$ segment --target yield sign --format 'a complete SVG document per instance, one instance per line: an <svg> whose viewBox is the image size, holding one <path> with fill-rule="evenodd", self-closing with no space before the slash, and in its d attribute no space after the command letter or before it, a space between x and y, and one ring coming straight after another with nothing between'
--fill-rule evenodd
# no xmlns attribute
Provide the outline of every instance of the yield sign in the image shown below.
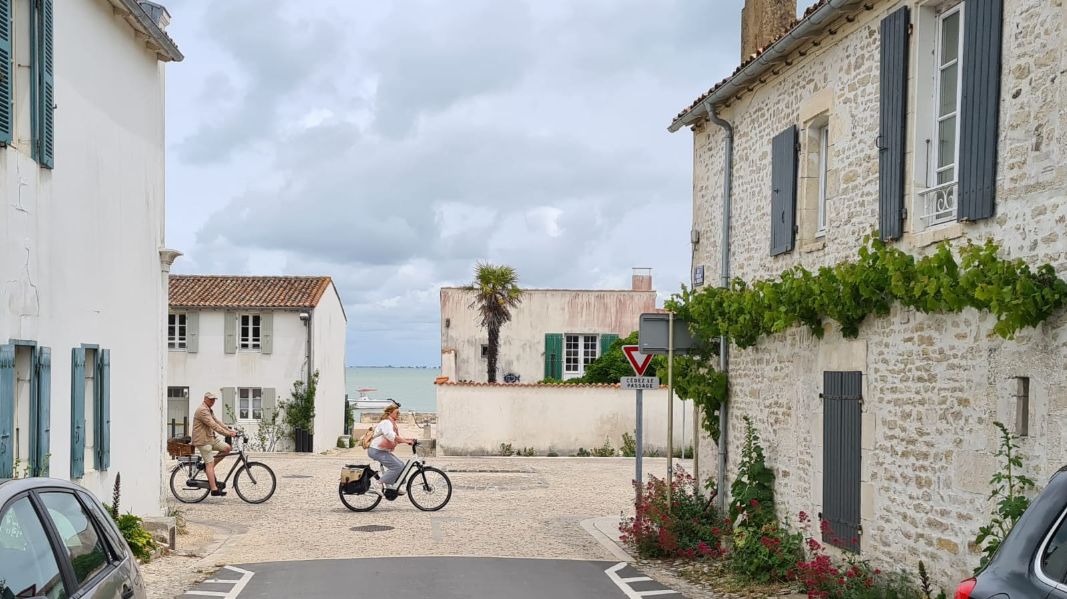
<svg viewBox="0 0 1067 599"><path fill-rule="evenodd" d="M622 347L623 352L638 377L643 376L649 365L653 356L649 354L640 353L638 345L628 345Z"/></svg>

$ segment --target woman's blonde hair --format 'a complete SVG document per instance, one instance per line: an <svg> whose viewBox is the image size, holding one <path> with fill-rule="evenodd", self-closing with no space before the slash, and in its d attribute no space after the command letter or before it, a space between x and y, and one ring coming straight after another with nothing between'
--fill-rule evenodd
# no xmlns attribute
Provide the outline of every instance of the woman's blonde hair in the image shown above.
<svg viewBox="0 0 1067 599"><path fill-rule="evenodd" d="M393 405L387 406L384 410L380 420L384 420L388 418L391 413L399 409L394 403Z"/></svg>

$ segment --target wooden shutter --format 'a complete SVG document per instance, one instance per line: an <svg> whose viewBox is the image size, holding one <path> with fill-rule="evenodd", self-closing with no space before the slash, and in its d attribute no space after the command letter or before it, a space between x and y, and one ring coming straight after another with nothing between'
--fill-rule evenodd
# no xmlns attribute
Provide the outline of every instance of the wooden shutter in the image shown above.
<svg viewBox="0 0 1067 599"><path fill-rule="evenodd" d="M0 345L0 479L13 477L14 453L14 402L16 390L15 371L15 345Z"/></svg>
<svg viewBox="0 0 1067 599"><path fill-rule="evenodd" d="M40 347L36 349L35 371L34 375L35 385L35 404L32 414L31 432L33 436L31 452L33 459L31 465L31 472L33 476L48 476L49 472L50 450L50 407L51 385L51 352L49 347Z"/></svg>
<svg viewBox="0 0 1067 599"><path fill-rule="evenodd" d="M562 380L563 376L563 335L559 333L545 333L545 352L544 356L545 362L544 377Z"/></svg>
<svg viewBox="0 0 1067 599"><path fill-rule="evenodd" d="M906 5L881 21L880 131L879 140L879 191L880 235L882 240L898 239L902 236L905 210L905 170L907 94L910 13Z"/></svg>
<svg viewBox="0 0 1067 599"><path fill-rule="evenodd" d="M238 415L236 407L236 388L232 387L225 387L221 389L222 397L222 415L217 415L219 419L225 422L233 423L237 419Z"/></svg>
<svg viewBox="0 0 1067 599"><path fill-rule="evenodd" d="M862 372L824 372L823 488L823 506L822 519L830 525L823 533L824 542L855 552L860 551L860 495L862 416L861 410L862 390Z"/></svg>
<svg viewBox="0 0 1067 599"><path fill-rule="evenodd" d="M11 17L11 0L0 0L0 144L10 144L13 140L13 55Z"/></svg>
<svg viewBox="0 0 1067 599"><path fill-rule="evenodd" d="M273 416L273 412L277 409L276 392L275 388L264 388L261 390L262 396L262 420L266 422L270 422Z"/></svg>
<svg viewBox="0 0 1067 599"><path fill-rule="evenodd" d="M96 387L97 387L95 402L96 412L94 416L95 432L96 470L107 470L110 465L110 427L111 423L110 412L110 349L100 349L97 353Z"/></svg>
<svg viewBox="0 0 1067 599"><path fill-rule="evenodd" d="M957 218L961 221L971 221L993 217L994 213L999 123L1003 0L967 0L964 7L964 19L959 147L958 202Z"/></svg>
<svg viewBox="0 0 1067 599"><path fill-rule="evenodd" d="M600 352L598 357L605 355L610 349L612 345L619 337L618 335L614 334L602 334L600 337Z"/></svg>
<svg viewBox="0 0 1067 599"><path fill-rule="evenodd" d="M71 478L80 478L84 476L85 456L85 380L86 352L85 348L73 348L71 364Z"/></svg>
<svg viewBox="0 0 1067 599"><path fill-rule="evenodd" d="M189 353L197 353L199 344L199 312L190 312L186 314L186 351Z"/></svg>
<svg viewBox="0 0 1067 599"><path fill-rule="evenodd" d="M38 50L39 70L39 89L37 114L40 121L39 129L40 133L38 155L39 164L47 168L54 167L54 109L55 105L54 90L53 0L39 0L40 6L38 16L39 46Z"/></svg>
<svg viewBox="0 0 1067 599"><path fill-rule="evenodd" d="M224 351L227 355L236 353L237 345L237 315L233 312L224 312Z"/></svg>
<svg viewBox="0 0 1067 599"><path fill-rule="evenodd" d="M262 354L271 354L273 346L273 312L265 312L260 315L260 350Z"/></svg>
<svg viewBox="0 0 1067 599"><path fill-rule="evenodd" d="M797 178L797 142L798 136L796 126L791 126L776 136L772 142L772 189L771 212L771 256L778 255L792 251L794 246L796 226L795 222Z"/></svg>

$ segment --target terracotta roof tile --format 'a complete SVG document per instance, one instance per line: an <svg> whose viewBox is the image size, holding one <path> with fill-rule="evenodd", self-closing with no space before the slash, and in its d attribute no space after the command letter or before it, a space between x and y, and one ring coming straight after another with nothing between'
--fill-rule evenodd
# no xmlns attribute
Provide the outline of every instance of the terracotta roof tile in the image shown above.
<svg viewBox="0 0 1067 599"><path fill-rule="evenodd" d="M170 306L175 307L200 308L314 308L332 281L329 276L227 276L205 275L170 275L169 280Z"/></svg>

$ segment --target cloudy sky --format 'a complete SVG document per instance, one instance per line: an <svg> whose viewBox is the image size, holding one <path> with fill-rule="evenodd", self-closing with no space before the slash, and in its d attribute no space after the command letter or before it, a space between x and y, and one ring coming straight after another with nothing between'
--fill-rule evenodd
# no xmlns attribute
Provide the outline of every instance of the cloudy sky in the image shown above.
<svg viewBox="0 0 1067 599"><path fill-rule="evenodd" d="M173 19L169 29L187 58L167 67L168 186L168 245L185 253L173 270L188 274L308 274L333 276L349 318L347 363L351 365L439 365L439 287L469 283L478 260L515 266L526 287L627 288L631 266L652 266L661 301L688 280L691 213L691 135L666 133L672 115L737 66L741 0L316 0L312 2L273 0L168 0Z"/></svg>

